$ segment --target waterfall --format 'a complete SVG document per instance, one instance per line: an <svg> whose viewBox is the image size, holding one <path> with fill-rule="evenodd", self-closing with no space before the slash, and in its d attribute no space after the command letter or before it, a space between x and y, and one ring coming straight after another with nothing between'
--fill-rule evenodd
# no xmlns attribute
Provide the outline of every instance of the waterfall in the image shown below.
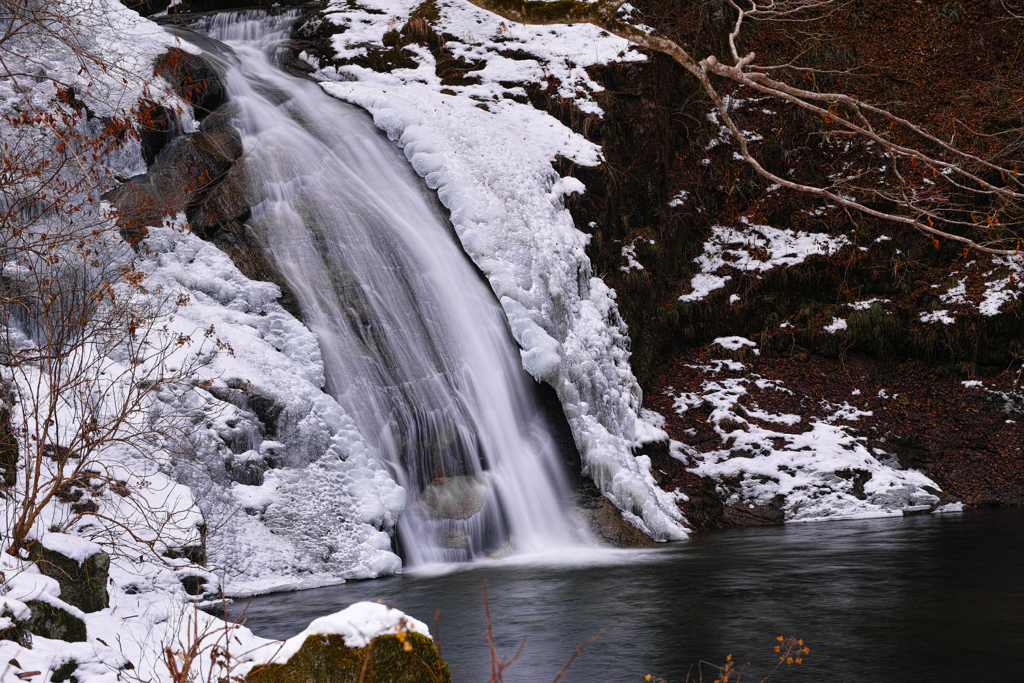
<svg viewBox="0 0 1024 683"><path fill-rule="evenodd" d="M328 96L314 83L287 75L272 63L296 15L273 16L252 11L214 15L194 28L229 47L221 49L234 126L242 133L247 171L267 197L253 209L248 226L296 294L304 322L316 333L322 350L329 391L355 420L362 434L407 492L407 507L397 527L401 552L409 565L461 561L513 552L535 552L575 543L565 502L570 495L564 468L523 371L519 354L494 295L460 248L438 205L397 148L375 128L366 112Z"/></svg>

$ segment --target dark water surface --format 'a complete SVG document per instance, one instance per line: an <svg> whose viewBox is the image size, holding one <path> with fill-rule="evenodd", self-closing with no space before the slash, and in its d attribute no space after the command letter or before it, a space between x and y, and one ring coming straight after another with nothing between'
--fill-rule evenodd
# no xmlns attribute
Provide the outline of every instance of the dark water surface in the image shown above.
<svg viewBox="0 0 1024 683"><path fill-rule="evenodd" d="M561 681L581 683L640 682L647 673L681 683L696 660L723 661L728 653L751 666L743 680L760 681L774 664L776 635L798 635L812 648L803 665L781 669L771 680L828 683L955 683L986 680L1024 681L1024 510L1001 510L948 515L791 525L710 534L651 552L615 552L596 565L566 564L496 564L430 576L406 576L254 598L249 606L247 625L258 635L275 638L294 636L314 618L342 609L354 601L380 599L428 623L434 633L433 613L440 608L439 641L457 683L488 680L490 670L481 584L487 581L498 651L509 657L524 636L528 638L523 654L505 675L508 682L549 683L579 644L598 631L602 636L582 653Z"/></svg>

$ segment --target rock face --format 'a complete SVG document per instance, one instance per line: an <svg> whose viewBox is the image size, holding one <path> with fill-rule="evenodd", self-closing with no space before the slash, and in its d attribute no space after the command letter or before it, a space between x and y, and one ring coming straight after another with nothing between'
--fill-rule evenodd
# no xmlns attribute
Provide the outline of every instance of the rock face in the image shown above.
<svg viewBox="0 0 1024 683"><path fill-rule="evenodd" d="M427 486L421 494L420 502L427 514L433 517L452 519L465 519L470 517L481 509L488 486L474 477L464 476L456 476L443 481L436 481Z"/></svg>
<svg viewBox="0 0 1024 683"><path fill-rule="evenodd" d="M418 633L410 632L375 637L366 648L354 648L346 646L342 635L309 635L300 649L283 664L270 664L254 667L246 677L246 683L355 683L359 681L366 683L450 683L451 677L448 665L442 661L432 639Z"/></svg>
<svg viewBox="0 0 1024 683"><path fill-rule="evenodd" d="M251 208L265 199L261 184L248 173L244 163L241 137L230 121L233 110L228 102L220 67L202 55L193 55L172 48L155 63L153 72L166 78L177 94L193 104L196 119L202 122L198 131L188 135L177 135L172 113L161 107L152 107L145 118L142 134L143 151L150 168L148 172L115 188L105 197L119 210L118 223L126 239L133 244L147 236L146 228L184 211L194 233L228 254L239 269L250 279L272 282L282 288L280 303L294 315L298 315L297 302L284 279L263 253L259 240L245 224L251 214Z"/></svg>
<svg viewBox="0 0 1024 683"><path fill-rule="evenodd" d="M27 629L35 635L54 640L60 640L68 642L85 642L87 638L87 631L85 621L53 603L36 600L31 600L25 603L31 609L31 616L27 623Z"/></svg>
<svg viewBox="0 0 1024 683"><path fill-rule="evenodd" d="M171 6L171 0L122 0L123 4L132 8L144 16L150 16L158 12L167 10L169 14L181 14L218 11L237 9L246 9L256 7L271 9L278 6L288 7L309 4L306 0L184 0Z"/></svg>
<svg viewBox="0 0 1024 683"><path fill-rule="evenodd" d="M110 560L108 554L101 551L91 554L80 561L69 557L55 550L45 547L43 541L35 541L29 548L29 559L35 562L41 573L56 580L61 588L61 600L87 613L96 612L109 606L109 599L106 588Z"/></svg>

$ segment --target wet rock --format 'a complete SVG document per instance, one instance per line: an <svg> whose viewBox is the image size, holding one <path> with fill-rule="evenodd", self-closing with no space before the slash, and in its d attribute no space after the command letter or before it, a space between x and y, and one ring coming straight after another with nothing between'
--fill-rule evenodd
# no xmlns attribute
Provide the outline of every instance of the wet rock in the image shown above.
<svg viewBox="0 0 1024 683"><path fill-rule="evenodd" d="M93 544L95 551L79 560L68 556L46 546L51 544L55 547L63 547L62 539L67 539L77 546L82 546L88 542L76 537L68 537L63 534L45 534L41 540L33 542L28 549L29 559L35 562L41 573L56 580L60 587L60 597L62 601L87 613L95 612L107 607L109 603L106 587L110 562L109 555Z"/></svg>
<svg viewBox="0 0 1024 683"><path fill-rule="evenodd" d="M647 547L653 545L654 541L645 533L625 520L621 512L606 498L600 495L585 501L579 501L578 514L596 538L605 544L617 547Z"/></svg>
<svg viewBox="0 0 1024 683"><path fill-rule="evenodd" d="M746 503L725 508L724 517L730 522L738 526L757 526L782 524L785 520L785 513L781 508L773 504L766 505Z"/></svg>
<svg viewBox="0 0 1024 683"><path fill-rule="evenodd" d="M341 635L309 635L300 649L283 664L256 665L245 677L247 683L450 683L451 677L448 665L442 661L433 640L419 633L409 632L392 635L381 635L373 639L368 646L361 648L348 647Z"/></svg>
<svg viewBox="0 0 1024 683"><path fill-rule="evenodd" d="M162 76L169 83L176 93L192 105L196 119L201 120L227 101L227 95L223 80L224 75L220 67L213 61L201 55L190 54L178 48L171 48L159 58L154 65L154 75Z"/></svg>
<svg viewBox="0 0 1024 683"><path fill-rule="evenodd" d="M469 550L469 541L467 531L459 529L446 529L442 534L445 548Z"/></svg>
<svg viewBox="0 0 1024 683"><path fill-rule="evenodd" d="M59 640L67 642L85 642L87 638L86 624L84 620L56 604L39 600L30 600L25 603L31 609L31 617L26 623L28 630L35 635L54 640Z"/></svg>
<svg viewBox="0 0 1024 683"><path fill-rule="evenodd" d="M420 497L420 502L426 514L433 517L453 519L465 519L477 513L482 507L488 484L473 477L458 476L443 480L436 480L423 490Z"/></svg>

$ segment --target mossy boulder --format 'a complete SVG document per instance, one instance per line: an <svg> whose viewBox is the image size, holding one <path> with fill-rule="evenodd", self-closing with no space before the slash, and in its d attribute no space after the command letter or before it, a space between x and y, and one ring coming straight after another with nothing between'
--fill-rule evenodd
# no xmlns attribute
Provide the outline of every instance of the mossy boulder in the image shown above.
<svg viewBox="0 0 1024 683"><path fill-rule="evenodd" d="M26 649L32 649L32 634L28 628L25 606L15 601L13 603L5 601L0 612L0 641L6 640L14 642Z"/></svg>
<svg viewBox="0 0 1024 683"><path fill-rule="evenodd" d="M78 678L76 674L78 667L78 662L73 659L69 659L54 669L51 679L51 683L63 683L67 681L72 681L78 683Z"/></svg>
<svg viewBox="0 0 1024 683"><path fill-rule="evenodd" d="M106 587L110 560L109 555L83 539L52 533L43 535L42 540L33 542L28 548L30 561L35 562L41 573L56 580L60 587L60 600L87 613L95 612L108 607L109 601ZM66 546L74 548L76 552L65 554L62 550ZM83 553L81 549L87 545L91 547L91 552Z"/></svg>
<svg viewBox="0 0 1024 683"><path fill-rule="evenodd" d="M26 625L28 630L35 635L54 640L59 640L67 642L85 642L87 638L87 630L84 620L55 604L38 600L30 600L25 603L31 609L31 616Z"/></svg>
<svg viewBox="0 0 1024 683"><path fill-rule="evenodd" d="M314 634L307 637L300 649L283 664L276 663L256 666L246 676L246 683L367 683L451 683L451 677L448 665L442 660L436 647L430 638L414 632L376 636L366 647L359 648L347 647L343 635L328 635Z"/></svg>

